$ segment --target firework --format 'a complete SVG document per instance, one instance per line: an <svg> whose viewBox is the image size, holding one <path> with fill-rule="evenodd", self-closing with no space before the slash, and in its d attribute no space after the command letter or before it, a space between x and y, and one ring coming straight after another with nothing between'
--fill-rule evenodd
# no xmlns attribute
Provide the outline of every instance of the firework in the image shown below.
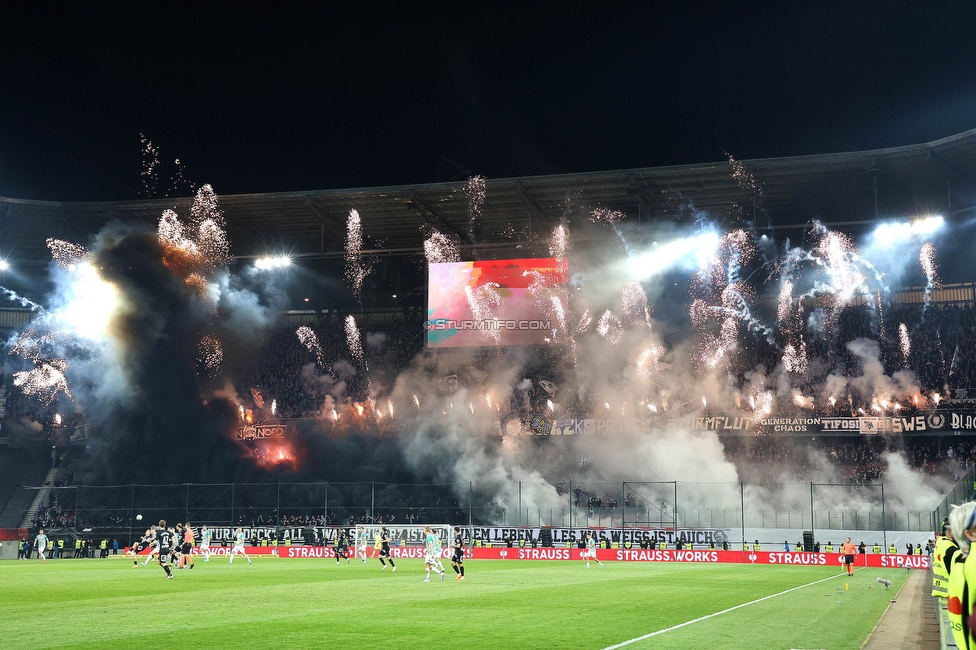
<svg viewBox="0 0 976 650"><path fill-rule="evenodd" d="M217 198L211 185L205 184L196 192L191 209L191 226L197 249L202 257L202 264L211 271L226 264L229 258L229 242L226 235L226 223L222 212L219 208Z"/></svg>
<svg viewBox="0 0 976 650"><path fill-rule="evenodd" d="M140 133L140 140L143 147L142 154L143 169L140 175L142 180L143 190L147 198L151 198L155 195L158 182L159 150L145 135Z"/></svg>
<svg viewBox="0 0 976 650"><path fill-rule="evenodd" d="M589 314L589 310L585 310L580 319L576 327L576 333L577 335L585 333L588 329L593 319Z"/></svg>
<svg viewBox="0 0 976 650"><path fill-rule="evenodd" d="M420 409L420 403L418 398L416 394L412 394L412 400L414 404L415 408Z"/></svg>
<svg viewBox="0 0 976 650"><path fill-rule="evenodd" d="M778 320L782 329L788 326L792 309L793 299L793 283L787 279L782 282L777 309Z"/></svg>
<svg viewBox="0 0 976 650"><path fill-rule="evenodd" d="M638 372L642 377L647 378L651 377L658 369L658 362L663 350L653 345L642 350L637 361L637 366Z"/></svg>
<svg viewBox="0 0 976 650"><path fill-rule="evenodd" d="M438 231L432 229L431 233L424 242L424 248L425 254L428 264L457 262L460 261L460 251L458 243L444 235Z"/></svg>
<svg viewBox="0 0 976 650"><path fill-rule="evenodd" d="M646 325L650 330L651 326L651 309L646 294L638 282L628 282L623 287L621 293L621 299L622 311L625 318L632 323L640 323Z"/></svg>
<svg viewBox="0 0 976 650"><path fill-rule="evenodd" d="M273 399L271 405L270 411L272 416L275 416L277 412L277 404L276 399Z"/></svg>
<svg viewBox="0 0 976 650"><path fill-rule="evenodd" d="M500 285L495 282L487 282L474 289L469 286L464 287L468 305L474 320L479 321L487 321L492 320L495 311L501 302ZM491 336L497 343L500 339L501 330L493 329L486 329L482 332L487 336Z"/></svg>
<svg viewBox="0 0 976 650"><path fill-rule="evenodd" d="M783 353L783 363L784 369L788 372L796 374L805 374L808 366L806 351L805 342L801 341L795 348L793 344L787 344Z"/></svg>
<svg viewBox="0 0 976 650"><path fill-rule="evenodd" d="M13 374L13 385L20 388L24 394L33 396L43 405L47 406L57 398L62 393L70 399L71 395L64 372L65 368L58 368L51 364L45 363L36 368L24 371L20 371Z"/></svg>
<svg viewBox="0 0 976 650"><path fill-rule="evenodd" d="M605 208L596 208L590 211L590 221L607 225L614 226L626 216L622 211Z"/></svg>
<svg viewBox="0 0 976 650"><path fill-rule="evenodd" d="M921 246L919 257L919 261L926 280L923 309L923 317L931 302L932 292L939 286L938 269L936 258L935 247L930 243L926 242Z"/></svg>
<svg viewBox="0 0 976 650"><path fill-rule="evenodd" d="M74 270L77 265L87 260L90 254L89 250L83 246L62 240L53 238L47 238L46 243L51 252L52 257L58 265L69 270Z"/></svg>
<svg viewBox="0 0 976 650"><path fill-rule="evenodd" d="M353 356L360 366L365 366L365 362L360 333L357 325L354 316L348 315L345 321L345 332L349 349Z"/></svg>
<svg viewBox="0 0 976 650"><path fill-rule="evenodd" d="M726 152L731 170L730 176L737 182L740 188L751 191L761 197L763 193L762 185L758 182L753 174L747 169L743 163Z"/></svg>
<svg viewBox="0 0 976 650"><path fill-rule="evenodd" d="M359 298L363 283L370 270L370 265L364 258L362 253L363 247L363 234L360 216L357 210L351 209L347 218L345 262L346 262L345 274L352 287L355 296Z"/></svg>
<svg viewBox="0 0 976 650"><path fill-rule="evenodd" d="M313 330L306 326L301 326L296 330L296 334L301 344L314 354L320 367L325 368L326 366L324 357L324 353L322 349L317 336Z"/></svg>
<svg viewBox="0 0 976 650"><path fill-rule="evenodd" d="M394 409L392 400L388 400L388 412L390 417L393 418L394 416Z"/></svg>
<svg viewBox="0 0 976 650"><path fill-rule="evenodd" d="M899 334L899 345L902 356L903 362L907 366L911 349L909 334L905 323L900 323L898 328Z"/></svg>
<svg viewBox="0 0 976 650"><path fill-rule="evenodd" d="M205 369L217 369L223 361L223 350L219 339L209 334L202 337L198 345L198 361Z"/></svg>
<svg viewBox="0 0 976 650"><path fill-rule="evenodd" d="M606 310L599 320L597 326L598 333L613 346L617 345L623 337L623 332L621 323L618 317L610 310Z"/></svg>
<svg viewBox="0 0 976 650"><path fill-rule="evenodd" d="M551 238L549 250L551 257L558 259L565 259L568 247L568 230L563 223L554 227Z"/></svg>
<svg viewBox="0 0 976 650"><path fill-rule="evenodd" d="M464 187L464 192L468 200L469 225L468 232L469 240L474 244L474 223L481 217L486 195L486 182L484 177L480 176L472 176L468 180Z"/></svg>

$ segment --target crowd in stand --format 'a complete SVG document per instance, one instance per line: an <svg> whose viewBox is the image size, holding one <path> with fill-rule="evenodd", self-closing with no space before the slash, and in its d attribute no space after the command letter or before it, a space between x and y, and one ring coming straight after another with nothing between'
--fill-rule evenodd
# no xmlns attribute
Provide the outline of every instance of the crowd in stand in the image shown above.
<svg viewBox="0 0 976 650"><path fill-rule="evenodd" d="M75 515L74 511L68 510L63 510L54 506L42 506L36 512L32 521L32 526L34 529L41 528L58 528L73 527L75 524Z"/></svg>
<svg viewBox="0 0 976 650"><path fill-rule="evenodd" d="M906 439L895 441L876 436L856 438L842 437L822 437L815 441L773 436L758 438L724 440L726 458L738 465L752 469L763 468L774 473L787 466L797 476L816 469L824 458L842 473L844 480L853 483L866 483L878 480L887 468L882 454L889 451L902 453L911 468L931 474L940 474L954 480L960 479L968 467L976 463L976 438L969 437L948 442L931 437Z"/></svg>

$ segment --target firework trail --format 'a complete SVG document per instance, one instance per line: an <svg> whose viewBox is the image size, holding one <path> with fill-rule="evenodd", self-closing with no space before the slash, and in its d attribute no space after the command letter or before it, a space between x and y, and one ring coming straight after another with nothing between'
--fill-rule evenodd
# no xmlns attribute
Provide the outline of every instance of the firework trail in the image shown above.
<svg viewBox="0 0 976 650"><path fill-rule="evenodd" d="M568 230L563 223L554 227L550 242L549 252L551 257L558 259L565 259L567 254L568 246Z"/></svg>
<svg viewBox="0 0 976 650"><path fill-rule="evenodd" d="M935 247L931 243L927 242L921 246L919 257L919 261L926 280L923 308L923 318L931 302L932 292L939 286L938 269Z"/></svg>
<svg viewBox="0 0 976 650"><path fill-rule="evenodd" d="M464 192L468 200L468 211L469 217L468 236L470 243L475 243L474 227L477 220L480 219L486 196L486 181L484 177L475 175L469 178L464 187Z"/></svg>
<svg viewBox="0 0 976 650"><path fill-rule="evenodd" d="M371 270L371 266L365 259L362 253L363 247L363 235L360 215L357 210L351 209L347 218L346 239L345 260L346 264L345 275L351 286L356 297L360 299L363 282Z"/></svg>
<svg viewBox="0 0 976 650"><path fill-rule="evenodd" d="M428 264L443 263L451 263L460 261L460 251L458 243L433 228L431 233L424 242L424 246L425 256Z"/></svg>
<svg viewBox="0 0 976 650"><path fill-rule="evenodd" d="M318 363L321 368L326 369L324 354L317 336L313 330L307 326L301 326L296 330L296 334L301 344L307 349L314 354Z"/></svg>
<svg viewBox="0 0 976 650"><path fill-rule="evenodd" d="M595 208L590 211L590 221L594 223L599 223L611 227L623 245L628 256L632 256L632 251L629 244L619 226L619 222L624 219L626 215L622 212L618 210L613 210L606 208Z"/></svg>
<svg viewBox="0 0 976 650"><path fill-rule="evenodd" d="M361 367L366 368L360 333L357 325L354 316L350 315L345 318L345 330L348 348L357 362Z"/></svg>
<svg viewBox="0 0 976 650"><path fill-rule="evenodd" d="M907 368L911 349L909 333L905 323L900 323L898 328L899 334L899 345L902 357L903 363Z"/></svg>
<svg viewBox="0 0 976 650"><path fill-rule="evenodd" d="M500 285L495 282L487 282L473 290L469 285L464 287L468 305L475 321L488 321L493 319L495 311L501 303ZM496 345L500 340L500 330L494 329L482 330L485 335L491 337Z"/></svg>
<svg viewBox="0 0 976 650"><path fill-rule="evenodd" d="M726 152L731 170L731 176L738 184L741 188L752 192L761 198L763 195L763 188L761 184L742 162L736 159L730 153Z"/></svg>

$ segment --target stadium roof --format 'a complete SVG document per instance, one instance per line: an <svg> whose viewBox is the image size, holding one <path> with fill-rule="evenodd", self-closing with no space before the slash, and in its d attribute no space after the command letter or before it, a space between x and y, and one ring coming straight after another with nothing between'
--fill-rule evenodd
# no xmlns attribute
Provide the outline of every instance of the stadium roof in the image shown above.
<svg viewBox="0 0 976 650"><path fill-rule="evenodd" d="M560 218L602 207L624 212L629 219L644 225L657 218L690 219L702 212L727 225L751 221L761 229L793 227L815 218L838 223L931 212L949 216L976 209L976 129L931 142L876 150L711 163L487 180L485 205L473 229L478 247L513 247L513 236L547 238ZM369 246L391 254L420 252L427 228L433 227L465 244L470 241L468 203L462 182L402 186L219 196L235 256L254 256L282 250L297 255L322 258L342 257L347 213L352 207L359 211ZM164 209L174 206L181 215L188 214L191 198L69 203L0 198L0 252L23 260L48 261L45 238L52 237L83 243L110 220L155 223Z"/></svg>

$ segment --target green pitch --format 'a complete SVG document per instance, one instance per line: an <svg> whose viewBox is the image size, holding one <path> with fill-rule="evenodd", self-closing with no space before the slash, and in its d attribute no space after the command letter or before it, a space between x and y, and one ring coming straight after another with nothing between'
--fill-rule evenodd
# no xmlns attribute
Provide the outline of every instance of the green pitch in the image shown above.
<svg viewBox="0 0 976 650"><path fill-rule="evenodd" d="M830 579L639 641L627 648L859 648L907 576L906 570L861 568L851 580L839 568L610 562L587 569L577 561L468 561L466 582L457 582L446 560L447 579L424 584L421 560L399 560L397 572L381 571L377 560L337 565L331 560L290 560L261 557L248 564L217 559L175 573L170 581L156 563L134 569L128 559L0 561L0 648L219 648L494 648L603 648L825 578ZM879 575L895 582L888 592L876 580Z"/></svg>

